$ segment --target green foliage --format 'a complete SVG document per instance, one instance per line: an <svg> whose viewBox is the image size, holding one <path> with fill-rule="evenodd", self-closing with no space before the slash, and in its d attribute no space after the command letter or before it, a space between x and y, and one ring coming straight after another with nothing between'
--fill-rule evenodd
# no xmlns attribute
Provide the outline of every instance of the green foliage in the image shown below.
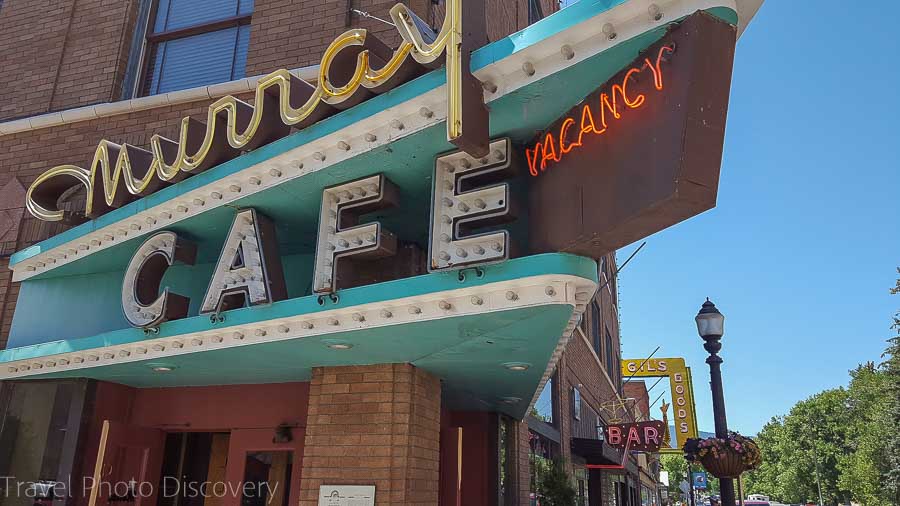
<svg viewBox="0 0 900 506"><path fill-rule="evenodd" d="M571 479L566 471L564 462L559 460L554 460L540 477L540 481L539 492L541 496L541 504L548 506L576 506L576 492Z"/></svg>
<svg viewBox="0 0 900 506"><path fill-rule="evenodd" d="M679 486L682 481L686 480L690 483L688 463L683 456L674 454L664 454L660 456L661 468L669 473L669 484L668 489L669 493L669 497L680 497L681 493ZM719 494L719 480L711 475L708 475L707 489L706 493L713 495ZM695 464L693 467L693 471L701 471L700 466Z"/></svg>
<svg viewBox="0 0 900 506"><path fill-rule="evenodd" d="M687 462L681 455L671 454L664 454L660 456L660 461L662 469L668 472L669 480L668 492L670 497L678 497L680 491L679 486L682 481L687 479Z"/></svg>
<svg viewBox="0 0 900 506"><path fill-rule="evenodd" d="M900 504L900 429L900 376L900 309L894 315L892 328L897 334L888 341L888 348L883 356L884 360L882 367L887 377L886 382L886 388L884 394L889 404L886 410L887 424L895 429L889 434L885 445L888 457L883 478L887 495L891 500L893 504ZM895 287L891 289L891 294L900 294L900 277L898 277ZM900 267L897 274L900 275Z"/></svg>
<svg viewBox="0 0 900 506"><path fill-rule="evenodd" d="M849 387L826 390L796 404L786 416L773 418L759 433L756 440L762 452L762 465L744 476L747 493L762 493L782 502L795 503L811 500L818 502L818 475L824 502L828 504L845 504L851 501L865 506L900 505L900 371L900 310L894 316L893 329L899 333L890 340L881 364L867 363L850 372ZM899 280L891 293L900 293Z"/></svg>
<svg viewBox="0 0 900 506"><path fill-rule="evenodd" d="M891 426L888 417L888 404L885 400L884 393L887 389L888 375L876 369L874 363L868 363L851 372L850 396L848 408L850 415L847 438L851 453L838 462L840 477L839 481L842 488L846 489L855 500L863 504L888 504L881 476L888 464L888 456L885 442L890 438Z"/></svg>

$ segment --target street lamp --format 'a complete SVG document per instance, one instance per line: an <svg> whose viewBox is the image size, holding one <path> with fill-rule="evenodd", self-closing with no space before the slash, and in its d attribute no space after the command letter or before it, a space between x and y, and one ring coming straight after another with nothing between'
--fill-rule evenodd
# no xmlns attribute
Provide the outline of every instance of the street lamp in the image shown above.
<svg viewBox="0 0 900 506"><path fill-rule="evenodd" d="M721 373L722 358L717 355L721 348L721 339L724 333L724 317L707 297L695 319L699 335L704 341L704 348L710 354L706 361L710 367L711 385L713 404L713 409L716 438L726 438L728 433ZM720 482L721 502L722 506L736 506L734 486L733 480L722 478Z"/></svg>

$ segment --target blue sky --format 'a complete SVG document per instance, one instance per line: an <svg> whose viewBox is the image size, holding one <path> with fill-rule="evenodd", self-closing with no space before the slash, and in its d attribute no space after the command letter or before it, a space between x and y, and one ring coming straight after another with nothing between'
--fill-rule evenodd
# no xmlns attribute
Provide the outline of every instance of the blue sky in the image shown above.
<svg viewBox="0 0 900 506"><path fill-rule="evenodd" d="M738 43L717 208L649 237L647 245L620 274L620 298L623 348L626 358L645 356L661 345L657 356L683 356L692 367L700 430L713 430L706 355L692 319L708 295L726 316L723 370L729 427L752 435L772 416L786 413L794 403L827 388L847 384L849 370L862 362L879 359L890 333L891 316L900 306L900 296L888 295L900 265L900 77L897 60L900 44L891 14L897 7L893 1L767 0ZM621 263L635 245L618 251Z"/></svg>

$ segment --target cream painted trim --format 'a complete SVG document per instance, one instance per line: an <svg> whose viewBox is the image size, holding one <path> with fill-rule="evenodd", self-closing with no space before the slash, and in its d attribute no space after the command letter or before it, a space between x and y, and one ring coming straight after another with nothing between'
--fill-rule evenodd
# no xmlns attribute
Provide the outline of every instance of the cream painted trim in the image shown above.
<svg viewBox="0 0 900 506"><path fill-rule="evenodd" d="M97 104L27 117L0 123L0 136L37 130L45 128L67 125L78 122L130 113L160 107L223 97L255 90L257 83L265 74L256 76L220 83L127 100ZM318 78L319 64L290 70L292 74L308 82L315 82Z"/></svg>
<svg viewBox="0 0 900 506"><path fill-rule="evenodd" d="M13 361L0 365L0 380L5 380L134 362L152 360L207 351L321 336L453 317L482 315L500 311L563 304L573 306L573 312L562 333L529 406L533 405L553 371L597 286L592 280L572 275L547 274L379 302L359 305L277 319L125 344ZM501 404L505 399L496 399Z"/></svg>

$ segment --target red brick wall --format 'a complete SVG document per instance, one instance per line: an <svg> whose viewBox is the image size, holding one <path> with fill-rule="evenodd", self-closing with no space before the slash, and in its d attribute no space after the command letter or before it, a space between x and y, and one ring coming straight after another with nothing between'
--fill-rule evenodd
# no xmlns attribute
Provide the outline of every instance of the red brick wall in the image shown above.
<svg viewBox="0 0 900 506"><path fill-rule="evenodd" d="M610 283L607 290L603 277L600 283L601 288L594 296L600 304L601 353L594 351L589 308L585 315L585 322L581 327L589 333L582 337L580 329L576 329L558 362L553 386L557 400L557 409L555 426L560 432L560 454L566 461L572 458L570 446L571 438L577 436L574 427L572 389L578 386L582 399L582 419L586 416L586 406L607 420L616 415L623 416L622 412L614 413L603 409L619 398L618 392L622 379L617 373L609 374L605 367L607 351L617 357L614 364L619 365L620 345L616 290L615 282ZM530 472L528 426L526 422L515 423L518 433L517 477L519 481L519 504L529 504ZM607 254L608 272L615 273L615 254ZM608 325L613 344L610 350L606 351L605 330ZM571 466L568 471L574 472Z"/></svg>
<svg viewBox="0 0 900 506"><path fill-rule="evenodd" d="M122 82L128 65L127 58L131 46L139 0L5 0L0 16L0 65L5 70L0 75L0 120L28 116L121 99ZM348 16L345 0L258 0L251 20L251 35L246 72L250 76L266 73L279 68L293 68L317 64L323 51L337 35L351 28L366 28L392 46L400 42L396 30L389 25L354 14ZM496 40L527 26L527 0L486 0L486 10L490 40ZM409 0L407 4L434 27L439 27L444 10L427 0ZM392 0L351 0L352 7L389 20L388 10L397 2ZM552 0L543 0L545 14L552 13L556 4Z"/></svg>
<svg viewBox="0 0 900 506"><path fill-rule="evenodd" d="M17 296L19 289L19 284L11 282L12 272L8 268L8 258L0 258L0 349L4 349L6 346Z"/></svg>
<svg viewBox="0 0 900 506"><path fill-rule="evenodd" d="M127 65L127 56L131 45L139 0L76 0L66 39L61 63L57 69L56 85L49 106L51 111L62 110L102 102L114 101L121 98L121 87Z"/></svg>
<svg viewBox="0 0 900 506"><path fill-rule="evenodd" d="M72 14L74 0L5 0L0 13L0 67L4 68L0 75L0 119L43 113L49 110L57 69L59 68L69 24Z"/></svg>
<svg viewBox="0 0 900 506"><path fill-rule="evenodd" d="M118 99L128 49L130 45L137 0L6 0L0 13L0 63L5 71L0 74L0 119L26 116Z"/></svg>
<svg viewBox="0 0 900 506"><path fill-rule="evenodd" d="M252 24L250 49L248 53L247 75L262 74L282 67L293 68L317 64L323 51L339 34L352 28L364 28L392 47L400 43L400 38L394 28L382 22L353 13L348 17L347 3L342 0L264 0L256 3ZM528 26L527 0L485 0L485 16L488 21L488 40L494 41ZM440 28L444 12L443 5L435 5L429 0L409 0L404 3L436 30ZM365 12L384 20L390 20L389 9L398 2L394 0L351 0L352 8ZM558 10L558 4L553 0L542 0L545 16ZM309 26L308 17L297 13L313 15L313 25Z"/></svg>
<svg viewBox="0 0 900 506"><path fill-rule="evenodd" d="M624 393L626 398L635 399L638 412L646 419L650 419L649 395L646 387L646 383L642 380L633 380L624 385Z"/></svg>
<svg viewBox="0 0 900 506"><path fill-rule="evenodd" d="M441 384L438 379L408 364L384 364L379 365L314 368L310 390L309 407L304 450L300 506L316 506L320 484L376 485L376 505L435 505L438 500Z"/></svg>
<svg viewBox="0 0 900 506"><path fill-rule="evenodd" d="M338 35L352 28L363 28L393 47L399 43L399 36L394 28L378 21L353 14L348 17L346 0L264 0L256 3L252 22L250 48L248 52L247 75L263 74L279 68L294 68L318 64L324 50ZM352 7L389 21L389 9L398 2L391 0L352 0ZM426 21L432 21L433 15L431 1L413 0L405 3Z"/></svg>
<svg viewBox="0 0 900 506"><path fill-rule="evenodd" d="M119 99L139 0L4 0L0 17L0 121ZM51 167L62 164L88 165L98 142L103 139L146 147L152 134L157 133L174 138L181 118L189 114L205 121L207 100L7 135L0 135L0 189L15 177L26 187L41 173ZM294 68L318 63L323 51L335 36L346 30L346 2L342 0L257 0L252 20L246 75L258 75L279 68ZM11 284L6 266L8 254L63 231L64 225L38 221L26 213L14 244L5 245L0 253L3 271L0 275L0 350L5 346L15 302L16 284ZM487 0L491 40L499 38L527 25L527 0ZM390 44L398 42L394 28L353 14L350 25L372 30ZM427 0L412 0L406 3L426 20L436 25L442 20L443 9ZM353 7L386 19L394 0L353 0Z"/></svg>

